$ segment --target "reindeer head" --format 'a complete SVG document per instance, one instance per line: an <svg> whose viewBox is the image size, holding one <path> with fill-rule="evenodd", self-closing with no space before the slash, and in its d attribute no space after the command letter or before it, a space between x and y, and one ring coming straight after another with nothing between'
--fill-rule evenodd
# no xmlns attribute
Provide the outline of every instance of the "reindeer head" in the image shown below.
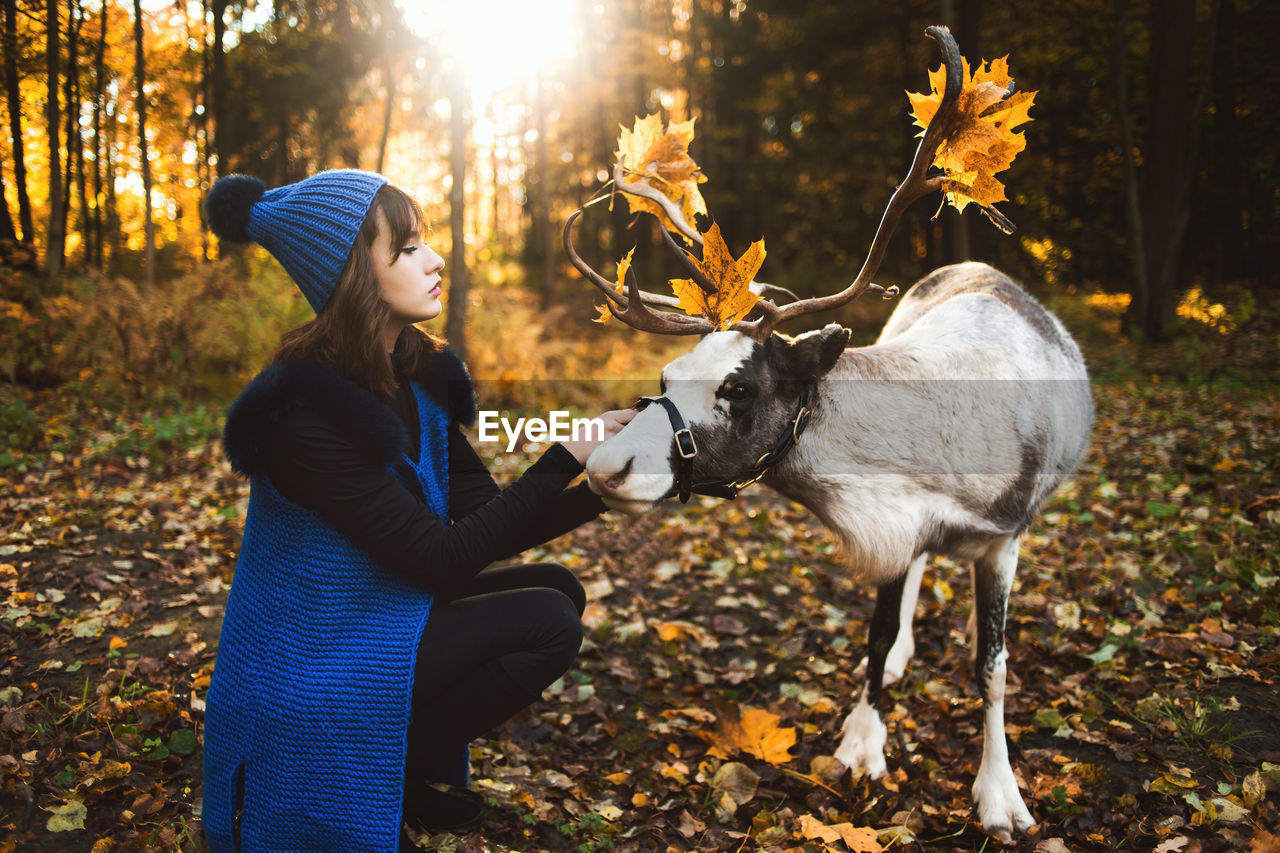
<svg viewBox="0 0 1280 853"><path fill-rule="evenodd" d="M751 283L761 295L751 314L720 332L710 320L666 310L678 304L673 297L642 291L628 267L625 294L585 263L572 246L572 227L582 209L569 216L564 229L564 246L573 265L605 295L610 314L635 329L660 334L703 335L701 342L689 353L670 363L662 373L662 396L640 402L645 407L622 432L599 448L586 465L591 487L615 508L639 512L676 490L685 501L693 485L710 483L733 494L743 485L756 480L798 438L808 414L808 392L832 368L848 344L850 333L835 324L791 339L773 332L783 321L838 308L869 290L895 295L871 282L902 212L915 200L942 187L941 177L925 177L939 147L956 126L963 68L958 48L946 27L930 27L926 32L940 44L946 69L945 94L920 144L907 177L891 197L865 261L855 280L839 293L780 304L763 297L772 291L795 297L781 288ZM693 243L703 239L665 195L646 180L625 179L621 162L613 174L619 190L649 199L663 209L669 221ZM710 294L717 289L663 227L662 236L697 285Z"/></svg>
<svg viewBox="0 0 1280 853"><path fill-rule="evenodd" d="M651 401L621 433L603 445L588 460L589 485L611 507L633 512L645 510L675 490L686 498L691 487L739 488L758 477L803 431L811 404L811 386L831 369L848 344L850 331L833 324L793 339L775 333L761 343L736 330L715 332L705 336L693 350L668 364L661 375L661 399Z"/></svg>

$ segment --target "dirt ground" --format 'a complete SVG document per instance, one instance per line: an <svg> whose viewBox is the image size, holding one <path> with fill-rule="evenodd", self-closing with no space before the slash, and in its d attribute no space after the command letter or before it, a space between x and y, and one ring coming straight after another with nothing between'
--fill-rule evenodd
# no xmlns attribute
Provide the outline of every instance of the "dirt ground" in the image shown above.
<svg viewBox="0 0 1280 853"><path fill-rule="evenodd" d="M757 486L732 503L696 498L634 520L606 517L525 556L560 561L576 572L588 589L587 640L573 669L531 708L473 747L473 786L489 803L483 823L469 834L421 838L421 849L467 851L979 851L999 848L973 820L969 792L981 753L981 719L964 634L970 599L968 568L937 558L926 574L917 620L916 657L903 680L889 688L889 777L878 782L853 777L830 758L855 693L872 598L845 578L827 533L802 509ZM1280 512L1280 404L1266 395L1129 386L1099 389L1094 446L1079 470L1026 537L1008 623L1010 688L1006 731L1023 795L1039 825L1019 850L1269 851L1279 849L1280 665L1274 548ZM248 492L211 443L161 459L63 455L27 472L6 472L0 499L5 525L0 545L0 851L200 850L200 722ZM749 718L772 747L752 749L730 734ZM499 478L510 478L527 457L493 459Z"/></svg>

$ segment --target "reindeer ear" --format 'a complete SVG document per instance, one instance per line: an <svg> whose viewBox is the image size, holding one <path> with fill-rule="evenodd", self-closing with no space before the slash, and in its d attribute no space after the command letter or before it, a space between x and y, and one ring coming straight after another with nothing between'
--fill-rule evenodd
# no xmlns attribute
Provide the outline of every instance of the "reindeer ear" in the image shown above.
<svg viewBox="0 0 1280 853"><path fill-rule="evenodd" d="M829 324L822 329L804 333L794 338L788 338L774 333L769 340L769 345L783 347L778 363L786 373L796 378L807 379L816 379L830 371L848 346L851 336L851 331L836 324Z"/></svg>

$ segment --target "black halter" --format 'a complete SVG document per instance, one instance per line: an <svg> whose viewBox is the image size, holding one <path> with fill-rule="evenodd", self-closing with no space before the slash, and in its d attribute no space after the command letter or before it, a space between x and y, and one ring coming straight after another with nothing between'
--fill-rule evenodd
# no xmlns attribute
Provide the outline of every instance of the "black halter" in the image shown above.
<svg viewBox="0 0 1280 853"><path fill-rule="evenodd" d="M686 503L692 493L734 500L740 490L760 480L769 469L781 461L798 442L806 426L810 413L808 404L811 387L806 385L801 392L797 407L788 427L776 440L772 449L760 456L752 467L736 478L692 482L693 461L698 452L694 438L675 404L665 396L641 397L633 407L640 411L653 402L663 406L672 427L678 459L675 470L674 485L668 496L677 495L682 503Z"/></svg>

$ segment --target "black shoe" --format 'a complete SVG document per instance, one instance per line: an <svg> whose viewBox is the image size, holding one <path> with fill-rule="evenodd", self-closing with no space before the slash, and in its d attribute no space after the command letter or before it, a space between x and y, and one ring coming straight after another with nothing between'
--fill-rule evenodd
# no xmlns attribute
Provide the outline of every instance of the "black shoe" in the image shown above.
<svg viewBox="0 0 1280 853"><path fill-rule="evenodd" d="M405 794L404 819L414 826L432 833L464 829L478 823L482 813L482 806L476 797L465 792L442 791L426 783Z"/></svg>

